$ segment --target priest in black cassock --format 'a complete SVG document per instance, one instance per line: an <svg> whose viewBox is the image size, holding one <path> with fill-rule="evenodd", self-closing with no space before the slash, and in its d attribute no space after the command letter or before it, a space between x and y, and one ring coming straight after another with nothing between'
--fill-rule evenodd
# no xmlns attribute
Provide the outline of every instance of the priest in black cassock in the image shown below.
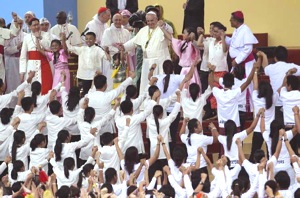
<svg viewBox="0 0 300 198"><path fill-rule="evenodd" d="M184 19L182 32L187 27L192 27L196 29L198 28L196 27L200 27L204 28L204 0L187 0L186 3L185 2L183 6L184 10Z"/></svg>

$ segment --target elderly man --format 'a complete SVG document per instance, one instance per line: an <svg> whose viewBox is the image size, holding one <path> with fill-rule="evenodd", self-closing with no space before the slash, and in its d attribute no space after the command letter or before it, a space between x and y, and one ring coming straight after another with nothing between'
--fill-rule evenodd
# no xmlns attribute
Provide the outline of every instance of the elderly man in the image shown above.
<svg viewBox="0 0 300 198"><path fill-rule="evenodd" d="M22 21L16 18L14 18L14 24L11 25L11 29L8 29L4 28L6 24L5 25L5 20L2 18L0 18L0 77L4 82L5 80L5 75L4 58L4 44L5 40L7 40L17 35L18 31L20 30L19 26L21 26Z"/></svg>
<svg viewBox="0 0 300 198"><path fill-rule="evenodd" d="M231 14L230 22L232 27L236 28L231 38L226 37L226 42L229 46L230 44L229 53L230 55L233 60L232 61L232 66L234 67L240 64L244 65L245 67L247 77L250 73L252 68L255 61L253 53L252 54L253 44L259 43L255 37L248 26L244 24L244 16L242 12L240 11L236 11Z"/></svg>
<svg viewBox="0 0 300 198"><path fill-rule="evenodd" d="M53 26L50 31L51 33L57 36L57 38L60 38L60 33L64 33L68 39L68 41L67 39L68 44L75 46L73 45L78 45L82 44L82 40L81 39L80 34L76 26L72 25L73 24L66 23L67 19L67 15L66 12L62 11L58 12L56 17L57 21L57 25Z"/></svg>
<svg viewBox="0 0 300 198"><path fill-rule="evenodd" d="M142 47L143 53L143 62L141 75L140 94L144 91L148 83L148 78L149 70L152 70L151 66L154 64L158 65L154 71L154 75L163 74L163 70L162 66L164 61L171 58L170 57L168 46L169 43L167 38L165 37L164 32L160 29L168 27L163 21L158 21L158 18L155 12L151 11L146 14L146 18L147 26L143 27L137 34L137 35L123 45L120 45L120 50L125 49L125 51L131 50L137 47L138 45Z"/></svg>
<svg viewBox="0 0 300 198"><path fill-rule="evenodd" d="M26 33L30 33L30 30L29 25L28 25L31 19L36 17L34 13L31 11L27 11L29 12L26 12L24 16L25 24L23 26L23 31Z"/></svg>
<svg viewBox="0 0 300 198"><path fill-rule="evenodd" d="M108 28L109 27L107 24L107 23L111 17L111 13L109 9L105 7L100 7L97 14L93 17L93 20L89 21L86 26L84 32L94 32L96 35L96 43L99 45L101 45L101 41L103 36L104 30Z"/></svg>
<svg viewBox="0 0 300 198"><path fill-rule="evenodd" d="M31 71L35 71L35 76L34 81L39 81L42 85L42 91L41 89L42 94L46 94L50 90L52 89L52 83L53 79L51 69L47 58L38 51L36 45L38 41L43 49L49 50L51 42L50 34L46 32L40 31L39 19L34 18L29 22L29 26L32 33L26 35L24 38L20 58L20 69L19 67L20 77L21 81L24 81L24 76Z"/></svg>
<svg viewBox="0 0 300 198"><path fill-rule="evenodd" d="M110 56L113 57L116 53L120 52L116 46L119 44L123 44L129 40L130 40L131 35L128 30L122 27L122 18L121 14L115 14L112 20L113 22L110 27L105 30L102 39L102 47L108 48ZM113 86L113 79L111 78L112 72L111 63L107 61L105 61L103 65L103 69L102 73L107 77L108 90L111 90Z"/></svg>
<svg viewBox="0 0 300 198"><path fill-rule="evenodd" d="M137 12L138 8L138 0L106 0L106 7L111 10L112 16L113 16L117 13L119 13L125 9L133 13Z"/></svg>

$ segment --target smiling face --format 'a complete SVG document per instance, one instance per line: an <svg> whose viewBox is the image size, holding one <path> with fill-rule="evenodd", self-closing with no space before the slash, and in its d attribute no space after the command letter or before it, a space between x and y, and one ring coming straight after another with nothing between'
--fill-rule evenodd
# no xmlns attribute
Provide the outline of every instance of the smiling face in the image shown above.
<svg viewBox="0 0 300 198"><path fill-rule="evenodd" d="M113 22L116 28L121 28L122 24L122 16L119 14L115 14L113 17Z"/></svg>
<svg viewBox="0 0 300 198"><path fill-rule="evenodd" d="M28 24L29 22L33 17L31 14L25 14L24 19L25 17L25 23Z"/></svg>
<svg viewBox="0 0 300 198"><path fill-rule="evenodd" d="M61 25L66 23L67 16L65 12L61 12L57 13L56 20L57 18L57 24L60 24Z"/></svg>
<svg viewBox="0 0 300 198"><path fill-rule="evenodd" d="M57 42L52 42L51 46L51 50L54 52L58 52L61 48L61 45Z"/></svg>
<svg viewBox="0 0 300 198"><path fill-rule="evenodd" d="M92 35L86 35L85 38L86 44L90 47L94 45L96 40L94 36Z"/></svg>
<svg viewBox="0 0 300 198"><path fill-rule="evenodd" d="M150 29L155 29L157 25L158 19L156 15L152 14L148 14L146 15L146 19L147 25L148 25Z"/></svg>

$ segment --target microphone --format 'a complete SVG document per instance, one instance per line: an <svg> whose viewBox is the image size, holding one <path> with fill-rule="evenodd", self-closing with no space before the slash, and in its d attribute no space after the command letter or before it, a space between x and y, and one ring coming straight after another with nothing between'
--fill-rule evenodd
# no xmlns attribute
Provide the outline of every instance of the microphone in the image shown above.
<svg viewBox="0 0 300 198"><path fill-rule="evenodd" d="M89 29L89 27L87 27L81 34L80 36L84 36L85 34Z"/></svg>
<svg viewBox="0 0 300 198"><path fill-rule="evenodd" d="M66 40L68 40L71 36L73 34L72 30L67 37Z"/></svg>

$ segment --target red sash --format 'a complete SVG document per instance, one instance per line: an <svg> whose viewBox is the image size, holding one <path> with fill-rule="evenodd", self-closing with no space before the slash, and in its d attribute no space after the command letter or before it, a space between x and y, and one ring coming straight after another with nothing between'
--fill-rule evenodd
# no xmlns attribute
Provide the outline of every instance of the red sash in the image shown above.
<svg viewBox="0 0 300 198"><path fill-rule="evenodd" d="M240 63L241 65L245 66L246 63L251 61L255 59L255 58L252 52L249 54L249 55L244 61ZM232 58L232 61L236 59L234 58Z"/></svg>
<svg viewBox="0 0 300 198"><path fill-rule="evenodd" d="M48 61L46 57L38 51L29 51L28 54L28 59L31 60L41 60L41 82L42 88L41 93L43 94L47 94L49 90L53 89L52 88L53 80L52 72Z"/></svg>
<svg viewBox="0 0 300 198"><path fill-rule="evenodd" d="M5 65L4 56L4 46L2 45L0 45L0 54L2 54L3 62L4 66Z"/></svg>

